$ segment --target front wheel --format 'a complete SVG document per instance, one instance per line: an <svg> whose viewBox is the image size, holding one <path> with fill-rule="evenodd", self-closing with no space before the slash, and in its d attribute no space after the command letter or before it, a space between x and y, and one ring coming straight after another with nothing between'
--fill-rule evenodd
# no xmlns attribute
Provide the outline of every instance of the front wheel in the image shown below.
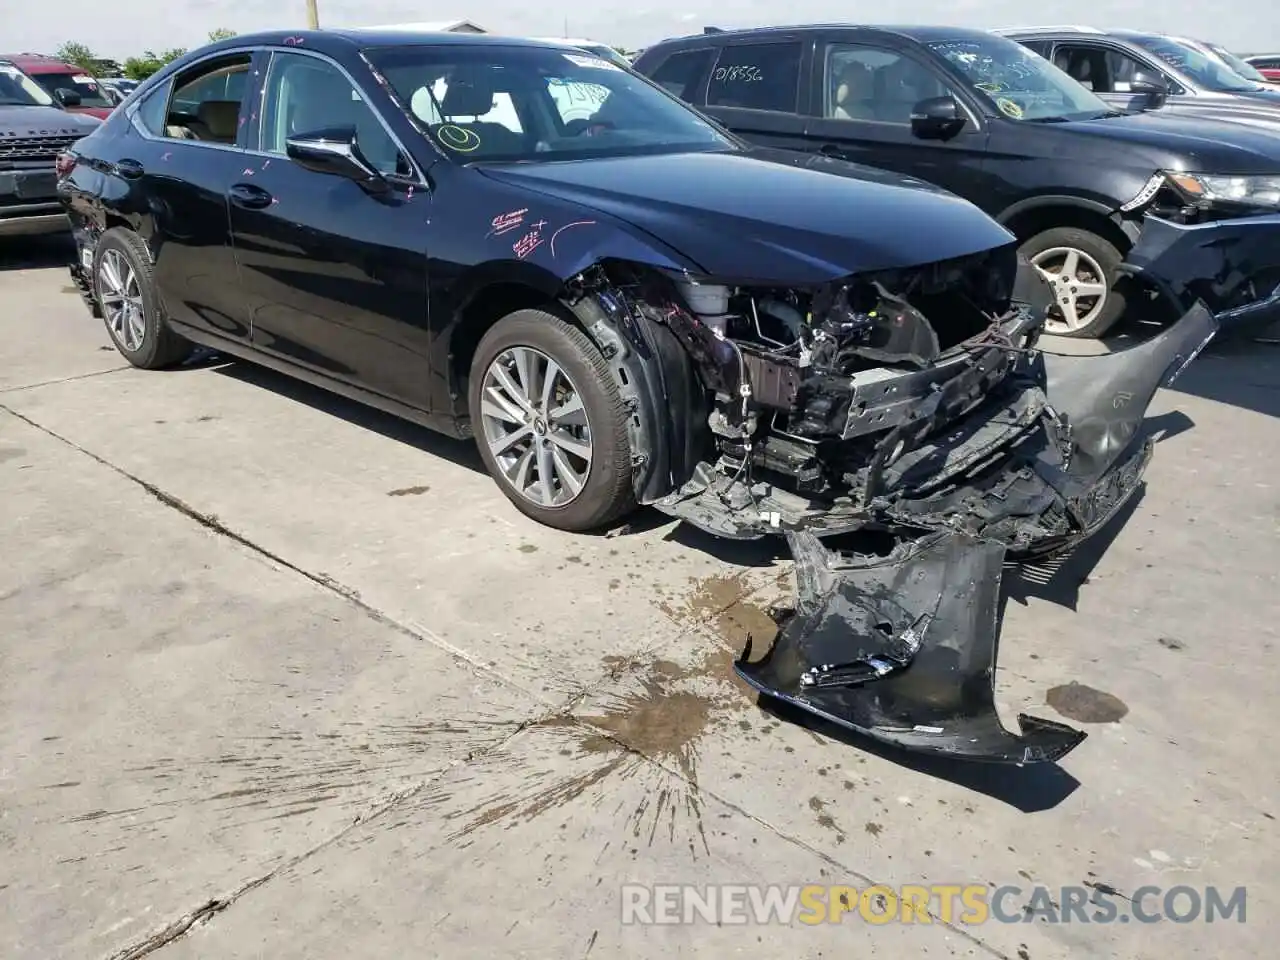
<svg viewBox="0 0 1280 960"><path fill-rule="evenodd" d="M478 448L487 469L513 504L528 516L551 527L577 532L598 528L634 509L631 457L626 425L628 414L604 358L583 330L544 310L525 309L504 317L486 333L478 346L469 375L469 411Z"/></svg>
<svg viewBox="0 0 1280 960"><path fill-rule="evenodd" d="M1045 327L1046 333L1069 338L1098 338L1107 332L1122 316L1126 307L1124 295L1116 289L1117 270L1123 259L1120 250L1108 240L1087 230L1073 227L1060 227L1043 231L1024 242L1018 250L1041 274L1049 284L1053 297Z"/></svg>

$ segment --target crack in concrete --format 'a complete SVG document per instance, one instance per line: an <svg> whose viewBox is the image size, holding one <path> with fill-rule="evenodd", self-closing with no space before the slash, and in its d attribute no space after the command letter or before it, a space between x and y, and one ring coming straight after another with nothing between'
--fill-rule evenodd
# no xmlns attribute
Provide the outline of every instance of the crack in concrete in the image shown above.
<svg viewBox="0 0 1280 960"><path fill-rule="evenodd" d="M29 390L47 386L60 384L83 380L132 369L130 364L93 372L32 383L6 387L0 387L0 394ZM15 412L5 408L10 414ZM14 416L21 416L15 413Z"/></svg>
<svg viewBox="0 0 1280 960"><path fill-rule="evenodd" d="M867 885L876 885L872 878L844 864L823 851L692 780L681 771L644 754L616 736L572 715L573 711L600 688L644 667L638 660L621 670L607 672L596 684L587 684L559 705L553 705L426 628L404 624L363 600L356 590L331 577L306 570L229 528L215 517L196 510L182 500L0 402L0 409L136 484L163 505L256 554L342 597L379 623L418 641L429 642L477 671L551 708L547 711L517 722L508 736L459 757L431 777L391 795L332 836L305 851L288 858L264 874L244 882L227 896L210 900L135 943L110 955L106 960L139 960L185 935L192 927L206 923L245 895L340 841L358 826L369 823L457 768L504 747L529 727L560 717L608 739L622 750L686 782L691 790L709 797L780 838ZM1012 959L956 922L939 921L950 930L998 960ZM741 594L711 613L719 614L768 587L761 584L743 590ZM691 630L664 616L677 632L668 643L675 642Z"/></svg>

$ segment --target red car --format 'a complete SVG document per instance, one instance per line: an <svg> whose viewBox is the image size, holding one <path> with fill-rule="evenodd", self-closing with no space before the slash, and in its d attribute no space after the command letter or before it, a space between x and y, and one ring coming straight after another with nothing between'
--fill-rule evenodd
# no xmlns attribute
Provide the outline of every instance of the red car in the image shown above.
<svg viewBox="0 0 1280 960"><path fill-rule="evenodd" d="M96 79L77 66L43 55L27 53L13 54L0 54L0 60L10 62L37 83L61 106L71 112L84 113L105 119L112 111L114 103L109 94Z"/></svg>
<svg viewBox="0 0 1280 960"><path fill-rule="evenodd" d="M1248 56L1245 60L1269 80L1280 81L1280 54Z"/></svg>

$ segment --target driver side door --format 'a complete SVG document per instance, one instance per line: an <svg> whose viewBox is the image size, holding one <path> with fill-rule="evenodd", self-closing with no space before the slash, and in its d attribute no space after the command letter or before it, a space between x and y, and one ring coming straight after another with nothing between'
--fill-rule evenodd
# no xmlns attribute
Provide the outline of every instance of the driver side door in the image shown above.
<svg viewBox="0 0 1280 960"><path fill-rule="evenodd" d="M807 119L804 136L810 151L904 174L938 185L981 205L984 160L987 147L987 130L979 115L939 69L901 50L864 43L832 42L819 45L813 66L812 116ZM914 105L922 99L952 95L961 106L967 121L960 133L948 140L924 140L913 135L910 118Z"/></svg>

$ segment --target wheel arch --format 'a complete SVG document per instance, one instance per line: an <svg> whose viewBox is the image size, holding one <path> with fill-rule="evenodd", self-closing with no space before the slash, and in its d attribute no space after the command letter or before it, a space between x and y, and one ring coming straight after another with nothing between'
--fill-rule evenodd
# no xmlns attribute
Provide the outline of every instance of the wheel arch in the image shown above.
<svg viewBox="0 0 1280 960"><path fill-rule="evenodd" d="M1026 198L1008 207L997 218L998 222L1014 233L1020 244L1041 232L1058 227L1072 227L1093 232L1112 243L1125 256L1137 238L1126 230L1124 223L1115 209L1100 201L1085 197L1063 195Z"/></svg>

